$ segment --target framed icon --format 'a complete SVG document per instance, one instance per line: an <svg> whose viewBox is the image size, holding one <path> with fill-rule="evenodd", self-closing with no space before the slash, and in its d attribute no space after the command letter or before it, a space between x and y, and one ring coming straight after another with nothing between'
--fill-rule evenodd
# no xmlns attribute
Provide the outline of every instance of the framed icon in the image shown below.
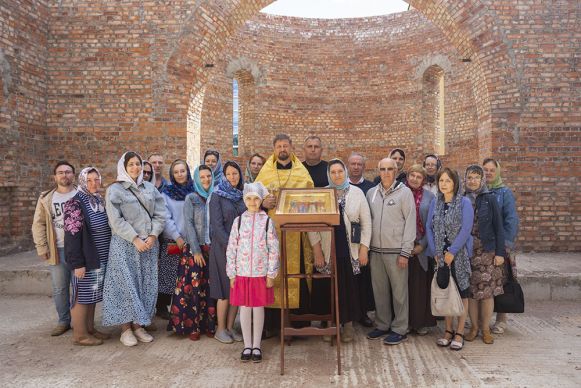
<svg viewBox="0 0 581 388"><path fill-rule="evenodd" d="M336 189L330 188L296 189L282 188L278 194L278 199L273 218L280 225L291 223L299 223L320 224L335 225L339 224L339 211L336 198Z"/></svg>

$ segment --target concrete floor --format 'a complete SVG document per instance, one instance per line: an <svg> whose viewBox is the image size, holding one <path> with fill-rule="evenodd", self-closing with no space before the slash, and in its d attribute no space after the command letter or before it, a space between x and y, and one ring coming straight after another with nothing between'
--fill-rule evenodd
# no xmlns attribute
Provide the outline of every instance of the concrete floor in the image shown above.
<svg viewBox="0 0 581 388"><path fill-rule="evenodd" d="M280 346L275 338L263 342L264 360L261 364L241 364L239 360L240 344L226 345L205 337L196 343L161 330L154 333L155 341L128 349L119 342L117 330L114 338L99 347L79 347L72 345L70 332L60 337L50 337L49 333L56 316L50 297L42 296L14 296L2 295L0 302L0 387L19 386L65 387L82 385L124 387L129 386L152 387L181 386L284 386L392 386L437 387L462 386L581 387L581 304L577 302L529 302L526 314L510 316L509 330L492 345L484 345L479 338L459 352L439 348L434 344L441 328L424 337L410 336L409 342L393 347L384 346L380 341L370 341L364 338L365 331L358 325L356 341L343 347L343 376L336 375L335 349L316 338L295 341L286 351L286 374L281 377L279 366ZM163 322L158 319L157 324L162 329Z"/></svg>

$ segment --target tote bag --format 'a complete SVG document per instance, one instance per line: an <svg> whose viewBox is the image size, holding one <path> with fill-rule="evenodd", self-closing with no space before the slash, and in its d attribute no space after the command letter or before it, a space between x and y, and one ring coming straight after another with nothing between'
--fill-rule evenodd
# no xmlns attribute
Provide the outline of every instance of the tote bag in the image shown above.
<svg viewBox="0 0 581 388"><path fill-rule="evenodd" d="M504 293L494 297L494 311L502 313L524 313L525 305L524 294L520 285L514 276L512 269L512 265L510 264L508 259L505 259L505 268L507 268L508 274L508 281L503 285Z"/></svg>
<svg viewBox="0 0 581 388"><path fill-rule="evenodd" d="M461 316L465 310L456 284L450 272L450 276L447 288L443 289L440 288L437 283L437 269L433 276L431 287L431 311L433 316Z"/></svg>

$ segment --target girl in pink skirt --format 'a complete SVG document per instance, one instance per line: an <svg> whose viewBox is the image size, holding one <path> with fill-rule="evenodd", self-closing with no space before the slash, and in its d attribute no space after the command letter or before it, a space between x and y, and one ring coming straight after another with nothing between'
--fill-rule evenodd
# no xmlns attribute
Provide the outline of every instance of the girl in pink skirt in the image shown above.
<svg viewBox="0 0 581 388"><path fill-rule="evenodd" d="M279 243L273 222L264 211L260 209L262 201L269 191L260 183L251 183L244 186L243 197L248 210L234 220L230 235L226 254L227 262L226 271L230 281L230 304L240 307L240 319L244 343L244 348L241 354L241 361L261 362L262 358L261 347L261 338L264 322L264 306L274 303L274 295L273 284L278 272L279 264Z"/></svg>

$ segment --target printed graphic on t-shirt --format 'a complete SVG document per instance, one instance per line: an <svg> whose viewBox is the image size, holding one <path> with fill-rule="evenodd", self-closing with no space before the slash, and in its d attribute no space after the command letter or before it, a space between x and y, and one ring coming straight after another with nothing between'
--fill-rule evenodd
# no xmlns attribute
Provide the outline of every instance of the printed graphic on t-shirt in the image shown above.
<svg viewBox="0 0 581 388"><path fill-rule="evenodd" d="M56 192L53 195L52 201L51 214L52 222L54 227L56 238L57 247L62 248L64 247L64 210L63 212L64 205L68 200L75 196L77 190L74 190L69 193L63 194Z"/></svg>

